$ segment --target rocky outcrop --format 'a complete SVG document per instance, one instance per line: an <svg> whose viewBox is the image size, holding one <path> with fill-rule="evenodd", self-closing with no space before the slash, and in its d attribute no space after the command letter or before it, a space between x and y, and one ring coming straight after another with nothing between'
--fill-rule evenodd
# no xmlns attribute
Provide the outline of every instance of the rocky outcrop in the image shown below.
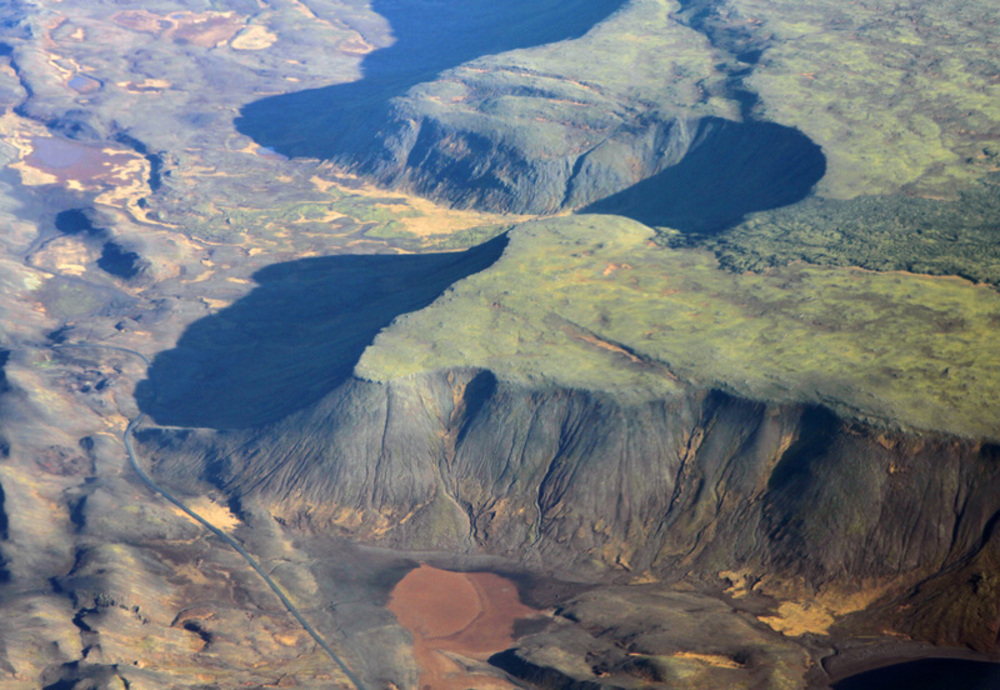
<svg viewBox="0 0 1000 690"><path fill-rule="evenodd" d="M361 159L360 171L386 186L399 187L461 207L526 214L547 214L580 207L608 196L677 163L689 149L699 128L697 119L684 118L660 120L651 114L628 122L609 117L598 136L570 118L547 127L503 126L495 113L427 113L420 99L410 99L391 112L379 130L393 132L393 136L376 138L376 148Z"/></svg>
<svg viewBox="0 0 1000 690"><path fill-rule="evenodd" d="M572 209L624 215L652 225L665 225L685 231L711 232L739 221L745 213L783 206L805 198L826 171L822 150L797 130L772 123L741 122L680 112L665 112L598 90L585 91L570 80L553 80L544 88L496 83L497 77L463 75L426 85L346 123L339 121L347 115L330 114L314 123L323 134L316 139L283 146L280 141L289 135L270 131L286 109L318 107L309 100L328 97L306 92L245 108L241 128L259 141L290 155L328 158L387 187L404 189L457 207L524 214L548 214ZM442 108L440 102L451 100L462 104Z"/></svg>
<svg viewBox="0 0 1000 690"><path fill-rule="evenodd" d="M638 104L622 103L556 79L545 89L518 84L512 86L464 76L463 80L454 79L428 84L376 107L368 105L363 113L337 111L358 96L308 91L258 102L246 107L237 125L243 132L287 155L330 159L385 186L403 189L459 207L524 214L548 214L567 208L578 208L613 194L680 161L698 132L698 118L661 116ZM321 134L300 141L281 129L287 110L322 110L310 127ZM545 110L544 123L517 110L527 107ZM441 100L458 100L463 106L440 107ZM350 84L329 90L358 91Z"/></svg>
<svg viewBox="0 0 1000 690"><path fill-rule="evenodd" d="M802 669L808 665L808 653L791 641L759 626L721 601L690 593L656 591L650 587L612 586L600 587L565 600L557 609L556 618L544 631L518 640L517 647L492 656L489 662L537 688L548 690L588 690L641 687L674 688L682 687L694 690L714 690L718 688L802 688Z"/></svg>
<svg viewBox="0 0 1000 690"><path fill-rule="evenodd" d="M510 77L524 70L501 68L499 74L476 76L494 70L474 68L461 77L451 73L455 67L482 57L578 39L626 4L620 0L590 0L490 3L479 0L460 4L375 2L372 7L392 25L392 45L367 55L361 67L363 80L266 98L244 106L235 125L243 133L285 155L333 159L371 176L384 184L401 186L464 206L535 213L553 211L561 206L575 158L602 140L621 123L619 104L589 87L552 74L526 80ZM571 112L596 103L604 107L575 116ZM556 109L558 113L521 112L525 104L530 108ZM627 141L620 154L628 154L637 142ZM654 122L650 132L662 128Z"/></svg>
<svg viewBox="0 0 1000 690"><path fill-rule="evenodd" d="M913 597L917 604L896 624L919 635L993 647L1000 593L981 564L996 548L994 530L1000 510L1000 448L968 440L894 432L839 418L822 407L747 401L718 392L692 389L675 398L631 406L589 391L524 389L497 381L488 371L441 372L383 385L352 379L317 404L266 427L236 433L143 431L141 437L162 480L183 485L194 466L238 502L262 504L282 522L306 530L333 530L392 547L484 551L559 568L717 580L721 571L741 571L747 580L791 583L809 590L858 588L862 582L888 584L893 596ZM970 579L969 563L978 563L977 596L947 598L941 588L959 576ZM928 626L923 605L942 612L961 605L963 615L945 615L945 628Z"/></svg>
<svg viewBox="0 0 1000 690"><path fill-rule="evenodd" d="M750 212L803 199L825 172L825 159L819 148L794 128L739 121L740 105L754 98L732 74L749 66L741 61L759 50L750 35L713 49L700 24L687 15L713 11L692 9L673 18L662 3L579 0L564 2L484 4L478 1L451 7L376 2L372 7L390 22L397 42L367 56L362 65L363 80L263 98L243 106L235 126L260 144L288 156L331 160L386 187L402 189L458 207L524 214L545 214L583 208L617 194L600 212L613 212L683 230L706 231L690 213L692 193L701 213L719 203L728 209L713 225L728 225ZM580 70L580 64L608 64L608 69ZM518 26L518 31L496 32L494 26ZM732 49L742 58L719 52Z"/></svg>

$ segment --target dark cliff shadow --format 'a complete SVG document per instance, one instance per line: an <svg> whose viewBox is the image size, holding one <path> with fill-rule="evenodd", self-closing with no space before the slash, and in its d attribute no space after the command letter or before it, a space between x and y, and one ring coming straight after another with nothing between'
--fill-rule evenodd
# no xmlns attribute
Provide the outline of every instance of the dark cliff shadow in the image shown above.
<svg viewBox="0 0 1000 690"><path fill-rule="evenodd" d="M360 356L378 332L399 315L426 307L454 282L488 267L500 257L507 239L503 236L462 253L407 255L348 255L306 259L270 266L253 274L259 286L230 306L189 326L174 349L157 354L145 380L138 384L136 394L140 409L161 425L222 429L243 428L274 421L314 402L348 378Z"/></svg>
<svg viewBox="0 0 1000 690"><path fill-rule="evenodd" d="M137 276L145 266L140 255L123 247L115 241L109 230L94 225L85 209L75 208L62 211L55 216L54 223L56 229L66 235L80 236L102 242L102 252L97 262L98 267L111 275L128 280Z"/></svg>
<svg viewBox="0 0 1000 690"><path fill-rule="evenodd" d="M372 0L371 9L389 21L396 40L390 47L368 54L362 64L363 78L359 81L265 98L244 106L235 124L238 130L260 144L288 156L329 158L369 151L385 115L389 100L419 83L432 80L440 72L485 55L578 38L623 5L623 0L464 0Z"/></svg>
<svg viewBox="0 0 1000 690"><path fill-rule="evenodd" d="M932 658L898 664L869 671L845 679L831 685L834 690L950 690L960 688L964 690L995 690L1000 687L1000 664L990 662L940 658Z"/></svg>
<svg viewBox="0 0 1000 690"><path fill-rule="evenodd" d="M826 172L826 160L821 148L798 130L773 123L748 121L740 123L714 118L707 118L700 123L699 130L686 156L677 164L622 191L583 208L578 212L622 215L651 226L666 226L688 234L713 234L737 224L749 213L782 207L804 199Z"/></svg>

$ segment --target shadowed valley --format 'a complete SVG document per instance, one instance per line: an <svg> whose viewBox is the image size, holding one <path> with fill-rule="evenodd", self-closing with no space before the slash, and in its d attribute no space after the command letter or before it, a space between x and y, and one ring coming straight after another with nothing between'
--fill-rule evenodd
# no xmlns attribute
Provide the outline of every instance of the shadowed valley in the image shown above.
<svg viewBox="0 0 1000 690"><path fill-rule="evenodd" d="M1000 661L1000 378L995 340L1000 319L1000 21L990 0L835 3L830 0L291 0L41 0L0 4L0 319L0 685L5 689L120 687L349 687L307 629L320 632L367 688L788 690L893 686L877 666L930 657ZM887 669L908 688L937 681L975 687L951 662ZM294 617L220 532L245 549L302 614ZM181 502L220 530L212 537L174 508ZM144 471L164 490L158 497L141 481Z"/></svg>
<svg viewBox="0 0 1000 690"><path fill-rule="evenodd" d="M561 50L582 60L588 49L576 40L620 6L620 2L575 1L564 5L505 3L499 8L464 3L451 7L413 3L376 2L372 8L388 19L398 39L391 47L373 52L364 61L359 81L265 98L245 106L235 125L260 144L286 155L333 160L388 187L403 188L456 206L503 212L548 213L570 209L623 215L648 224L707 234L738 223L748 213L785 206L807 197L826 171L822 149L796 129L777 124L716 118L704 104L683 108L655 106L635 94L615 93L614 77L587 83L547 75L550 69L533 57L524 58L531 67L512 68L500 53L562 40ZM678 77L665 74L648 78L651 94ZM464 70L451 69L480 57ZM682 39L691 42L696 34L689 31ZM734 103L746 93L730 94Z"/></svg>
<svg viewBox="0 0 1000 690"><path fill-rule="evenodd" d="M820 148L798 130L767 122L734 122L708 117L700 123L693 142L680 162L624 190L583 208L580 212L621 215L651 226L663 226L694 234L713 234L740 222L746 214L790 205L807 197L826 171L825 158Z"/></svg>
<svg viewBox="0 0 1000 690"><path fill-rule="evenodd" d="M451 284L492 264L503 250L507 239L503 236L465 252L416 255L349 255L311 258L270 266L253 275L259 286L238 302L189 326L175 348L156 355L146 380L139 383L136 393L141 409L162 425L217 428L241 428L274 421L314 402L346 380L359 357L378 332L400 314L427 306Z"/></svg>
<svg viewBox="0 0 1000 690"><path fill-rule="evenodd" d="M567 2L518 0L500 3L478 0L458 3L423 1L375 0L370 8L389 22L396 42L367 56L362 63L362 80L271 97L245 105L236 123L237 129L283 155L334 159L347 154L368 154L379 127L383 125L393 98L401 96L414 85L434 79L441 72L481 56L578 38L622 6L625 0L571 0Z"/></svg>

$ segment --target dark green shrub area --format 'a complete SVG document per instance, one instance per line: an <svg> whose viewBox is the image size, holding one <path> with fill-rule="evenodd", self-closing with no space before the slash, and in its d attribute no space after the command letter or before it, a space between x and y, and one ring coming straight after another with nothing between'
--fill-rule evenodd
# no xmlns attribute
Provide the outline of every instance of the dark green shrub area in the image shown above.
<svg viewBox="0 0 1000 690"><path fill-rule="evenodd" d="M1000 175L951 201L901 196L872 196L846 200L812 198L794 206L755 214L733 229L714 237L667 234L661 235L661 242L674 246L704 246L715 252L723 266L734 271L759 271L796 261L835 266L856 266L879 271L899 270L927 274L960 276L979 283L1000 284Z"/></svg>

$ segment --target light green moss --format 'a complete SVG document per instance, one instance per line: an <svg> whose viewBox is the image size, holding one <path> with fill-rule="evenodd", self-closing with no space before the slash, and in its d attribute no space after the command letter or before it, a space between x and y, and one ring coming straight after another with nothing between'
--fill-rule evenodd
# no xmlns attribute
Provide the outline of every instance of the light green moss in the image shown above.
<svg viewBox="0 0 1000 690"><path fill-rule="evenodd" d="M891 193L903 188L922 194L946 195L987 173L992 164L979 158L984 140L995 140L1000 123L1000 35L996 30L995 6L986 0L960 3L897 2L829 3L774 0L755 4L751 13L758 23L755 33L773 36L772 44L745 84L760 95L762 116L798 128L823 147L829 162L828 174L817 189L821 194L835 198Z"/></svg>

